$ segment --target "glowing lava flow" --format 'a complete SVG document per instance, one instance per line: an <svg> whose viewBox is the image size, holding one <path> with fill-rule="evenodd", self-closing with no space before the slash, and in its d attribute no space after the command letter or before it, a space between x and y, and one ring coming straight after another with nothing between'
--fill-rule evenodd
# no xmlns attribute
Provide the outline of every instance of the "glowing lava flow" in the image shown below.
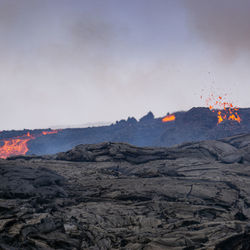
<svg viewBox="0 0 250 250"><path fill-rule="evenodd" d="M176 118L175 115L169 115L165 116L162 120L162 122L166 122L175 121Z"/></svg>
<svg viewBox="0 0 250 250"><path fill-rule="evenodd" d="M35 139L35 137L30 135L30 133L27 133L27 135L19 136L21 137L12 138L4 140L4 144L1 148L0 146L0 158L6 158L10 156L17 155L25 155L28 151L27 142L31 140L31 139Z"/></svg>
<svg viewBox="0 0 250 250"><path fill-rule="evenodd" d="M239 123L241 122L241 119L238 113L238 108L234 106L233 105L232 103L225 101L223 101L223 97L220 96L216 97L212 94L211 94L209 98L206 99L206 103L209 107L209 109L213 112L217 111L218 124L226 120L230 120L235 121Z"/></svg>
<svg viewBox="0 0 250 250"><path fill-rule="evenodd" d="M31 135L29 131L26 135L16 137L14 138L4 139L0 140L4 143L4 145L0 147L0 158L5 159L8 157L18 155L25 155L28 151L29 150L27 144L29 141L37 138L43 135L54 134L58 133L58 131L57 130L54 130L50 131L42 131L42 133L40 134L35 135Z"/></svg>
<svg viewBox="0 0 250 250"><path fill-rule="evenodd" d="M42 131L42 134L45 135L54 134L58 133L58 130L53 130L51 131Z"/></svg>

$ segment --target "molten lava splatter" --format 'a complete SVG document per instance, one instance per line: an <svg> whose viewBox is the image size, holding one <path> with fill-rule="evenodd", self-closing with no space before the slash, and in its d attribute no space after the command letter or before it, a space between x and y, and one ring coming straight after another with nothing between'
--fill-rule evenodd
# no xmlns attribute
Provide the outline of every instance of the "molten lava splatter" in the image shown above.
<svg viewBox="0 0 250 250"><path fill-rule="evenodd" d="M54 130L50 131L42 131L42 133L34 135L31 135L29 131L27 134L13 138L4 139L0 140L0 141L4 143L3 146L0 147L0 158L5 159L8 157L18 155L25 155L28 151L29 150L27 144L30 140L36 139L36 138L41 136L50 134L54 134L58 133L58 130Z"/></svg>
<svg viewBox="0 0 250 250"><path fill-rule="evenodd" d="M45 135L54 134L58 133L58 130L53 130L51 131L42 131L42 134Z"/></svg>
<svg viewBox="0 0 250 250"><path fill-rule="evenodd" d="M241 119L238 113L238 111L239 109L230 102L226 101L223 100L225 99L221 96L219 96L217 97L212 94L206 99L206 103L209 108L212 112L217 112L218 124L219 124L224 121L229 120L235 121L239 123L241 122Z"/></svg>
<svg viewBox="0 0 250 250"><path fill-rule="evenodd" d="M169 115L165 116L162 120L162 122L166 122L175 121L176 118L175 115Z"/></svg>

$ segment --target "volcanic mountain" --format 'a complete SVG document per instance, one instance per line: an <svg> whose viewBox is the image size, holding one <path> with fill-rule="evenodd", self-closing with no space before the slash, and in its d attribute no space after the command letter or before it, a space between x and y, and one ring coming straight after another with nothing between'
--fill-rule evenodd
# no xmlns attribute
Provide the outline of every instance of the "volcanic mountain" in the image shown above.
<svg viewBox="0 0 250 250"><path fill-rule="evenodd" d="M137 146L171 146L186 142L214 139L218 139L229 136L250 132L250 108L236 110L240 120L236 120L230 119L231 114L229 112L229 119L225 119L223 115L218 116L219 111L199 107L184 111L176 112L160 118L155 118L152 112L150 112L139 120L131 117L125 120L118 121L110 126L106 126L83 128L75 128L56 130L33 130L11 131L2 131L0 134L0 145L6 148L0 148L0 157L5 158L12 155L25 154L29 155L34 154L43 155L56 153L68 150L79 144L83 144L100 143L106 141L128 143ZM13 148L13 143L17 148L12 152L11 145Z"/></svg>

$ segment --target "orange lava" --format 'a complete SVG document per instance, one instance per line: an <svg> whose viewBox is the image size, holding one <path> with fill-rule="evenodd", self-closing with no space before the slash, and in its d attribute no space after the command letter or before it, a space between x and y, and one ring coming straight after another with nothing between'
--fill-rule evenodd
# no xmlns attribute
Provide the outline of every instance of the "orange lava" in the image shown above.
<svg viewBox="0 0 250 250"><path fill-rule="evenodd" d="M18 155L27 155L25 154L29 151L27 143L31 140L36 139L36 138L41 136L50 134L54 134L58 133L58 130L54 130L50 131L42 131L42 133L41 134L31 135L29 131L26 135L24 135L13 138L4 139L0 140L1 141L5 144L4 145L0 147L0 158L5 159L8 157Z"/></svg>
<svg viewBox="0 0 250 250"><path fill-rule="evenodd" d="M27 142L31 140L31 139L35 139L35 137L30 135L30 133L27 133L27 135L19 136L21 137L12 138L4 140L4 144L1 148L0 146L0 158L4 158L4 159L10 156L19 155L25 155L28 151L28 149Z"/></svg>
<svg viewBox="0 0 250 250"><path fill-rule="evenodd" d="M162 120L162 122L166 122L175 121L176 119L175 115L169 115L165 116Z"/></svg>
<svg viewBox="0 0 250 250"><path fill-rule="evenodd" d="M230 102L224 101L222 96L219 96L217 97L212 94L206 100L206 104L208 105L210 110L213 112L217 111L218 124L219 124L224 121L229 120L235 121L239 123L241 122L241 119L238 113L238 111L239 109Z"/></svg>
<svg viewBox="0 0 250 250"><path fill-rule="evenodd" d="M58 132L58 130L54 130L50 131L43 131L42 134L44 135L53 134L57 134Z"/></svg>

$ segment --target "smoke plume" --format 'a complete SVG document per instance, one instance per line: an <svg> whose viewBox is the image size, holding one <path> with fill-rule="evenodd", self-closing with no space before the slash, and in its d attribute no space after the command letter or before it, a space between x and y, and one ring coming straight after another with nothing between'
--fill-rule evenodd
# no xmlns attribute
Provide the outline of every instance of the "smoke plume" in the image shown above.
<svg viewBox="0 0 250 250"><path fill-rule="evenodd" d="M231 60L250 52L250 17L249 13L250 7L250 0L241 0L237 1L233 0L212 0L206 1L190 0L185 2L188 9L190 11L192 23L199 34L205 41L215 46L215 47L225 59Z"/></svg>

